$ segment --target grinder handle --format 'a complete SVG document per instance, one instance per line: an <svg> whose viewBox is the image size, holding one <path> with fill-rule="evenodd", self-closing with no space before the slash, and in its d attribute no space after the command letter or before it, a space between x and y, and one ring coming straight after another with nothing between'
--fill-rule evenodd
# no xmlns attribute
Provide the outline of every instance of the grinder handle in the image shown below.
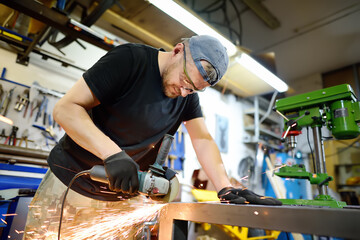
<svg viewBox="0 0 360 240"><path fill-rule="evenodd" d="M91 180L103 183L109 184L109 182L105 169L106 168L102 165L94 165L89 171L89 175ZM140 182L143 180L141 179L145 173L140 171L138 171L138 177Z"/></svg>
<svg viewBox="0 0 360 240"><path fill-rule="evenodd" d="M163 165L167 157L171 147L172 141L174 138L172 135L166 134L165 135L162 142L156 159L155 163L160 165L161 166Z"/></svg>
<svg viewBox="0 0 360 240"><path fill-rule="evenodd" d="M109 184L109 182L104 166L100 165L94 165L89 171L90 178L94 181L100 182L104 183Z"/></svg>

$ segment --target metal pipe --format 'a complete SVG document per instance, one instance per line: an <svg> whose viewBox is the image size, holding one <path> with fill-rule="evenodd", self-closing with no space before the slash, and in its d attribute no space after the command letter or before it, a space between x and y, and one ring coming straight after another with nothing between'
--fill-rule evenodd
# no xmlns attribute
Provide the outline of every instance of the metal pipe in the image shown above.
<svg viewBox="0 0 360 240"><path fill-rule="evenodd" d="M43 159L47 159L49 155L49 153L48 151L38 150L27 148L20 147L7 145L1 145L0 143L0 153L9 154L17 156L23 156L37 158Z"/></svg>
<svg viewBox="0 0 360 240"><path fill-rule="evenodd" d="M315 157L314 162L315 160L315 168L317 169L314 169L315 173L326 173L325 155L324 154L323 142L321 134L321 127L315 126L316 127L312 127L313 133L314 145ZM327 195L327 190L328 190L326 185L321 185L323 186L318 186L320 196L321 195Z"/></svg>
<svg viewBox="0 0 360 240"><path fill-rule="evenodd" d="M47 166L48 164L46 160L38 159L36 158L19 156L6 154L1 154L0 152L0 161L2 160L13 164L14 163L25 163L38 165Z"/></svg>

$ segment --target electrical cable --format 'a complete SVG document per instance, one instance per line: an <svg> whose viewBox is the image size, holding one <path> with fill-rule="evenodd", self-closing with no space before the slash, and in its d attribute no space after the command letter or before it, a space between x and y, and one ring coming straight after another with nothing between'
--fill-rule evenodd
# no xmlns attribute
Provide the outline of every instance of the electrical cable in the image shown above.
<svg viewBox="0 0 360 240"><path fill-rule="evenodd" d="M315 165L315 160L312 148L310 143L309 134L309 128L307 125L306 129L307 127L307 141L311 152L313 163L313 168L314 172L316 170Z"/></svg>
<svg viewBox="0 0 360 240"><path fill-rule="evenodd" d="M269 106L266 113L264 115L260 120L259 123L260 124L269 116L273 108L274 103L277 95L278 93L278 91L275 91L272 96L271 100L269 104Z"/></svg>
<svg viewBox="0 0 360 240"><path fill-rule="evenodd" d="M85 170L85 171L80 172L75 175L71 180L68 185L62 201L62 203L60 213L59 225L58 230L58 240L60 240L60 235L62 222L64 206L66 198L70 188L75 180L79 177L83 175L87 175L91 173L90 172L89 170Z"/></svg>
<svg viewBox="0 0 360 240"><path fill-rule="evenodd" d="M199 10L195 10L195 2L197 1L192 1L192 4L186 2L188 1L185 1L196 13L201 14L205 14L207 17L207 22L212 25L217 25L226 29L228 32L229 37L230 41L237 45L241 45L242 43L242 23L241 18L240 16L243 11L240 12L237 7L234 1L232 0L226 1L228 0L218 0L213 2ZM231 27L231 22L229 18L228 17L228 9L232 9L235 11L236 17L238 21L239 27L239 31L238 31ZM211 14L220 10L223 14L223 21L221 22L217 22L211 21ZM228 8L228 3L229 1L232 6Z"/></svg>
<svg viewBox="0 0 360 240"><path fill-rule="evenodd" d="M217 11L223 8L224 2L224 0L220 0L216 1L205 7L201 10L195 12L207 14L210 13ZM216 6L214 5L219 4L219 6ZM211 9L209 8L214 7Z"/></svg>
<svg viewBox="0 0 360 240"><path fill-rule="evenodd" d="M242 41L243 29L242 24L241 15L238 9L237 8L237 7L233 0L230 0L230 2L232 5L236 14L239 26L239 37L238 35L239 40L239 44L240 46L242 45Z"/></svg>

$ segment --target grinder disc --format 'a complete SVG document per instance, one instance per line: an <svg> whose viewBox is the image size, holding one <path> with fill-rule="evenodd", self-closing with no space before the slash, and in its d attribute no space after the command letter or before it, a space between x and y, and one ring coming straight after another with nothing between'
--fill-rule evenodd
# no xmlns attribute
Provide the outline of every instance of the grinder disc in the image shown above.
<svg viewBox="0 0 360 240"><path fill-rule="evenodd" d="M170 182L169 191L164 197L151 197L151 199L157 201L166 203L168 202L172 202L176 197L179 191L179 187L180 185L179 181L177 177L173 177L169 182Z"/></svg>

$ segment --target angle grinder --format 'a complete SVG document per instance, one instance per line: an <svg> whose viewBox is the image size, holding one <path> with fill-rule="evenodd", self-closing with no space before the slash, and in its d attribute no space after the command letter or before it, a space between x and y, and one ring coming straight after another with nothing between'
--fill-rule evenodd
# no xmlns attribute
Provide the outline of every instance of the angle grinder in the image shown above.
<svg viewBox="0 0 360 240"><path fill-rule="evenodd" d="M164 169L163 165L168 155L174 137L166 133L163 140L158 153L156 160L154 164L149 166L148 172L138 171L139 185L139 192L148 196L154 200L165 202L170 202L174 200L179 190L179 182L176 176L176 172L170 168ZM104 166L100 165L94 165L89 171L90 178L94 181L96 181L109 184L109 183Z"/></svg>

